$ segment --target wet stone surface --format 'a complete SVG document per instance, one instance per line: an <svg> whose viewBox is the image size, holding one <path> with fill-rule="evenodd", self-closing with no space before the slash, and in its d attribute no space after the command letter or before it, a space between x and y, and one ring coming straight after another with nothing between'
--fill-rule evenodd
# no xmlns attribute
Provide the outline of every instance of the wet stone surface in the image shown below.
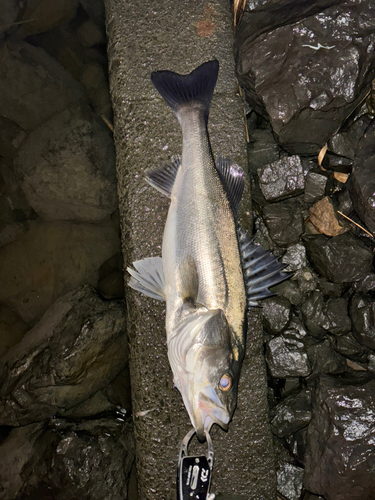
<svg viewBox="0 0 375 500"><path fill-rule="evenodd" d="M290 196L300 194L304 188L304 179L301 161L298 156L284 157L275 162L260 168L257 171L261 191L266 201L279 201Z"/></svg>
<svg viewBox="0 0 375 500"><path fill-rule="evenodd" d="M288 200L267 205L263 211L265 223L269 232L270 237L279 247L286 247L295 243L298 241L303 232L303 219L298 201L292 200Z"/></svg>
<svg viewBox="0 0 375 500"><path fill-rule="evenodd" d="M308 429L308 445L306 455L306 465L304 477L304 486L313 493L322 495L326 500L333 500L339 498L345 500L368 500L372 498L375 485L375 477L373 473L374 463L375 442L374 438L375 430L374 422L375 404L375 380L369 380L369 375L341 378L322 376L317 383L313 396L313 408L311 424Z"/></svg>

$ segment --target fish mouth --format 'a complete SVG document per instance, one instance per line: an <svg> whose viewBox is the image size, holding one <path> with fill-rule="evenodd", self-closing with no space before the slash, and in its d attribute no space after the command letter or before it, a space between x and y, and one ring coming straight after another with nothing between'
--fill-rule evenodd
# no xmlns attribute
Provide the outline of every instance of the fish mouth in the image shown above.
<svg viewBox="0 0 375 500"><path fill-rule="evenodd" d="M205 431L210 432L211 427L215 423L225 430L228 431L228 425L230 420L230 416L226 408L223 406L215 392L212 388L206 388L200 392L196 400L196 404L194 406L192 418L193 424L199 441L203 442L205 439Z"/></svg>

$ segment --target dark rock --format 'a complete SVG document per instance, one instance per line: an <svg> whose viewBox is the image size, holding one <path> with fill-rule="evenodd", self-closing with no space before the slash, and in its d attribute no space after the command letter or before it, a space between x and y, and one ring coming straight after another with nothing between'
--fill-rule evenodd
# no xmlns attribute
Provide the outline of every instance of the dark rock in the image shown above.
<svg viewBox="0 0 375 500"><path fill-rule="evenodd" d="M337 210L342 212L343 214L348 216L348 215L354 211L354 209L351 198L350 197L349 190L345 189L338 195L337 200Z"/></svg>
<svg viewBox="0 0 375 500"><path fill-rule="evenodd" d="M326 186L327 182L327 176L321 173L313 171L310 171L307 175L305 181L304 201L307 203L313 203L324 196Z"/></svg>
<svg viewBox="0 0 375 500"><path fill-rule="evenodd" d="M322 496L318 495L316 495L307 491L305 491L305 493L302 498L302 500L325 500Z"/></svg>
<svg viewBox="0 0 375 500"><path fill-rule="evenodd" d="M12 159L14 156L18 148L26 136L25 131L21 128L14 122L3 116L0 116L0 156L1 156L7 159Z"/></svg>
<svg viewBox="0 0 375 500"><path fill-rule="evenodd" d="M358 292L351 300L350 305L350 316L353 323L353 334L360 343L373 350L375 350L375 300L367 295Z"/></svg>
<svg viewBox="0 0 375 500"><path fill-rule="evenodd" d="M106 499L117 500L127 498L126 492L131 468L134 460L135 450L131 424L108 419L99 419L76 424L57 419L47 426L35 423L14 429L0 446L0 492L2 500L21 500L26 498L42 500L69 500L73 499L92 500Z"/></svg>
<svg viewBox="0 0 375 500"><path fill-rule="evenodd" d="M330 340L325 338L322 342L314 342L310 344L307 350L310 363L311 364L313 373L319 373L334 374L343 373L346 369L345 359L336 352Z"/></svg>
<svg viewBox="0 0 375 500"><path fill-rule="evenodd" d="M298 241L303 232L303 220L298 201L289 200L267 205L263 211L263 217L271 238L279 247L286 247L292 245Z"/></svg>
<svg viewBox="0 0 375 500"><path fill-rule="evenodd" d="M303 191L305 184L302 166L299 156L292 156L282 158L257 170L259 180L260 188L264 197L268 201L278 201L299 194Z"/></svg>
<svg viewBox="0 0 375 500"><path fill-rule="evenodd" d="M0 56L2 68L0 75L0 105L1 113L24 130L29 131L44 123L54 115L78 100L87 101L83 87L52 58L41 49L34 47L29 44L21 42L7 42L0 45Z"/></svg>
<svg viewBox="0 0 375 500"><path fill-rule="evenodd" d="M273 288L273 291L279 295L284 297L289 300L292 305L300 305L303 299L302 294L296 282L291 280L288 280Z"/></svg>
<svg viewBox="0 0 375 500"><path fill-rule="evenodd" d="M294 0L280 0L276 3L272 0L248 0L247 7L242 20L236 32L236 50L244 52L252 41L261 34L272 30L281 26L295 22L321 12L326 9L341 2L341 0L316 0L312 2L308 0L300 0L297 6Z"/></svg>
<svg viewBox="0 0 375 500"><path fill-rule="evenodd" d="M326 10L316 9L320 1L309 7L310 16L298 22L287 22L282 15L273 17L272 12L280 14L287 6L272 2L272 10L264 9L261 15L268 20L262 30L262 25L250 31L244 27L237 34L236 62L240 85L245 89L248 102L256 111L268 117L282 147L292 154L302 154L317 153L341 125L350 113L357 107L368 91L369 85L374 76L374 54L371 48L374 41L374 4L358 5L348 0ZM287 2L292 13L286 15L286 19L302 19L303 8L296 14L294 2ZM243 26L247 21L253 26L250 14L243 18ZM324 2L324 6L330 6L335 2Z"/></svg>
<svg viewBox="0 0 375 500"><path fill-rule="evenodd" d="M109 299L113 299L124 298L124 275L122 271L118 270L106 276L98 282L97 290L104 298Z"/></svg>
<svg viewBox="0 0 375 500"><path fill-rule="evenodd" d="M372 264L373 256L371 250L358 238L348 233L330 238L322 235L315 237L306 238L305 242L308 258L318 273L330 280L336 283L342 283L362 280L372 269Z"/></svg>
<svg viewBox="0 0 375 500"><path fill-rule="evenodd" d="M20 343L10 349L0 362L0 378L5 381L0 391L0 424L16 426L43 420L55 415L59 415L88 399L114 379L127 363L128 349L125 328L125 312L122 302L103 302L91 287L82 287L58 300L46 313L37 325L25 335Z"/></svg>
<svg viewBox="0 0 375 500"><path fill-rule="evenodd" d="M98 26L104 27L105 17L105 13L104 4L102 0L80 0L81 5L90 18L96 22Z"/></svg>
<svg viewBox="0 0 375 500"><path fill-rule="evenodd" d="M11 31L11 29L16 21L23 7L23 3L18 0L2 0L0 7L0 40L2 40L7 32Z"/></svg>
<svg viewBox="0 0 375 500"><path fill-rule="evenodd" d="M17 153L14 164L19 181L30 204L38 215L48 220L69 220L98 221L108 219L116 207L117 199L113 141L109 130L88 107L74 106L67 108L33 131L23 143Z"/></svg>
<svg viewBox="0 0 375 500"><path fill-rule="evenodd" d="M307 427L304 427L296 432L292 435L285 437L287 444L288 442L290 452L292 456L296 457L296 458L300 464L304 465L306 449L307 433ZM311 417L311 410L310 412L310 419Z"/></svg>
<svg viewBox="0 0 375 500"><path fill-rule="evenodd" d="M354 207L358 215L371 232L375 232L375 167L375 121L374 119L359 144L357 149L351 177L350 192Z"/></svg>
<svg viewBox="0 0 375 500"><path fill-rule="evenodd" d="M105 44L106 39L103 30L91 19L86 20L77 30L77 37L81 44L85 47L91 47L100 44Z"/></svg>
<svg viewBox="0 0 375 500"><path fill-rule="evenodd" d="M248 146L248 162L250 171L256 173L257 169L265 165L270 164L279 160L280 154L279 148L277 144L270 128L265 129L256 129L251 132L249 145Z"/></svg>
<svg viewBox="0 0 375 500"><path fill-rule="evenodd" d="M308 446L306 451L304 485L307 490L322 496L327 500L372 500L375 486L375 476L373 472L375 465L375 428L374 424L375 402L375 381L370 379L368 375L359 375L351 374L349 378L341 378L324 376L320 378L313 395L313 406L312 419L308 429Z"/></svg>
<svg viewBox="0 0 375 500"><path fill-rule="evenodd" d="M306 251L304 245L300 243L296 243L288 247L281 260L283 264L288 264L287 271L295 271L300 270L306 268L308 264L306 256Z"/></svg>
<svg viewBox="0 0 375 500"><path fill-rule="evenodd" d="M109 83L102 64L95 62L85 63L81 69L79 78L80 82L86 90L92 107L99 116L111 117L111 105L109 91Z"/></svg>
<svg viewBox="0 0 375 500"><path fill-rule="evenodd" d="M353 334L350 332L344 335L341 335L335 338L335 350L345 357L352 359L356 361L364 361L366 358L368 350L354 338Z"/></svg>
<svg viewBox="0 0 375 500"><path fill-rule="evenodd" d="M0 248L0 274L1 278L0 295L0 300L13 309L26 323L33 326L52 303L67 292L85 284L96 286L98 281L98 268L121 248L117 229L111 221L93 224L68 222L44 222L38 219L29 223L30 229L23 235L16 240Z"/></svg>
<svg viewBox="0 0 375 500"><path fill-rule="evenodd" d="M9 348L18 343L29 329L29 326L10 308L5 305L0 303L0 358L8 352Z"/></svg>
<svg viewBox="0 0 375 500"><path fill-rule="evenodd" d="M336 298L325 301L322 294L317 291L313 291L303 304L301 309L307 329L312 336L319 338L327 332L338 335L351 331L351 322L348 313L348 306L347 301L343 298Z"/></svg>
<svg viewBox="0 0 375 500"><path fill-rule="evenodd" d="M271 297L267 299L262 302L263 322L264 327L266 331L272 334L278 334L287 327L291 318L291 304L287 298L279 296Z"/></svg>
<svg viewBox="0 0 375 500"><path fill-rule="evenodd" d="M0 247L12 242L28 230L29 226L29 220L36 219L36 214L28 203L24 194L16 178L11 160L0 159Z"/></svg>
<svg viewBox="0 0 375 500"><path fill-rule="evenodd" d="M352 139L348 133L336 133L328 142L328 150L336 154L346 158L353 160L355 156L355 150L356 144L354 144Z"/></svg>
<svg viewBox="0 0 375 500"><path fill-rule="evenodd" d="M360 292L367 293L375 291L375 273L369 273L360 281L354 283L352 288L358 292Z"/></svg>
<svg viewBox="0 0 375 500"><path fill-rule="evenodd" d="M342 156L340 156L330 152L327 152L323 159L322 164L323 168L327 170L349 174L352 170L353 160Z"/></svg>
<svg viewBox="0 0 375 500"><path fill-rule="evenodd" d="M320 278L318 282L318 290L322 293L325 298L340 298L342 295L344 290L344 286L343 284L333 283L323 278Z"/></svg>
<svg viewBox="0 0 375 500"><path fill-rule="evenodd" d="M67 23L75 17L79 1L80 0L55 0L53 3L48 0L28 0L26 4L26 10L22 17L22 21L24 21L17 29L17 38L25 38L33 34L46 32L61 24Z"/></svg>
<svg viewBox="0 0 375 500"><path fill-rule="evenodd" d="M122 414L130 415L132 407L131 406L131 399L130 376L128 367L125 367L109 385L105 387L104 391L106 396L110 402L116 406L120 410Z"/></svg>
<svg viewBox="0 0 375 500"><path fill-rule="evenodd" d="M302 294L307 294L313 291L317 288L318 279L317 275L313 272L311 268L307 267L299 270L295 273L294 279L297 280L299 288Z"/></svg>
<svg viewBox="0 0 375 500"><path fill-rule="evenodd" d="M371 354L368 357L368 370L374 374L375 374L375 355Z"/></svg>
<svg viewBox="0 0 375 500"><path fill-rule="evenodd" d="M277 378L283 378L304 376L305 377L311 373L311 368L306 349L304 344L306 333L301 325L294 322L292 322L287 330L280 335L272 339L266 343L266 362L272 377Z"/></svg>
<svg viewBox="0 0 375 500"><path fill-rule="evenodd" d="M289 500L299 500L302 492L303 482L302 484L304 469L289 463L284 463L279 466L277 470L277 488L279 492L283 495Z"/></svg>
<svg viewBox="0 0 375 500"><path fill-rule="evenodd" d="M311 419L311 389L305 389L295 393L295 392L289 395L274 407L271 414L271 431L280 438L282 438L294 433L300 429L306 427L309 423Z"/></svg>

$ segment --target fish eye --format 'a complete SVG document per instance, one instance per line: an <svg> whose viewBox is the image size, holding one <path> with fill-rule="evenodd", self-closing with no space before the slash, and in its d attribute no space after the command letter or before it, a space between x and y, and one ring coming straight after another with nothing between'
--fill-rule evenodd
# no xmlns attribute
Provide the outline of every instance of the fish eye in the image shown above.
<svg viewBox="0 0 375 500"><path fill-rule="evenodd" d="M226 391L225 392L230 390L232 386L232 378L230 374L226 373L221 378L219 383L219 387L222 391Z"/></svg>

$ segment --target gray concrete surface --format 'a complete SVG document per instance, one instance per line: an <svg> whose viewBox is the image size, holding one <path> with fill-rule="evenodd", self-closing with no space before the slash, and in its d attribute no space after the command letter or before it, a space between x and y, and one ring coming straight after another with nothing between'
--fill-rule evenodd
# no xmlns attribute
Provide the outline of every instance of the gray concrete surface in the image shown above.
<svg viewBox="0 0 375 500"><path fill-rule="evenodd" d="M160 254L163 230L169 201L144 182L144 171L149 167L168 162L171 156L181 152L181 134L177 120L152 86L150 77L151 71L167 69L186 74L203 62L216 57L220 63L220 73L211 108L209 127L213 151L230 157L243 166L247 165L242 106L234 73L231 19L228 2L216 0L209 2L183 0L143 1L105 0L107 19L109 64L111 91L115 116L115 137L123 251L126 265L137 259ZM175 475L180 442L190 428L189 419L178 390L173 387L172 374L168 364L164 324L165 316L164 305L126 288L130 345L130 362L136 445L139 500L175 500ZM214 475L211 491L231 499L272 500L276 499L276 485L272 445L267 413L265 368L262 353L262 329L257 310L249 318L248 347L239 388L238 405L228 433L215 428L212 433L215 455ZM247 188L247 202L243 203L241 218L246 229L251 227L250 196Z"/></svg>

